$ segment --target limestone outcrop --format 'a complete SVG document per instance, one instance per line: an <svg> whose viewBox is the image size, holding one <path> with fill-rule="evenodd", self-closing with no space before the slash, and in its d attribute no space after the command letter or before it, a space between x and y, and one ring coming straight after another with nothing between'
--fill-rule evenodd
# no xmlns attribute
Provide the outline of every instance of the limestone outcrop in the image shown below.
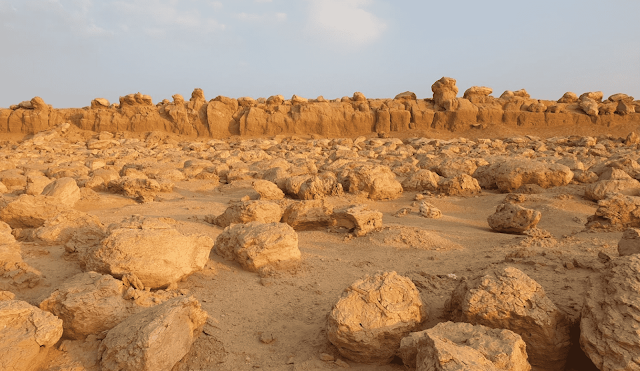
<svg viewBox="0 0 640 371"><path fill-rule="evenodd" d="M458 90L455 79L444 77L432 84L433 98L419 99L411 92L398 94L394 99L369 99L359 92L339 100L308 99L297 96L287 99L280 95L259 99L243 97L237 99L221 96L207 101L201 89L195 89L188 101L178 94L155 105L150 96L139 93L122 96L118 104L110 104L106 99L96 98L86 108L54 109L38 97L0 111L0 132L21 133L37 133L67 122L83 130L114 133L120 131L145 132L162 131L186 135L221 138L237 135L249 136L287 134L317 134L329 136L348 136L416 130L442 130L459 131L490 124L509 126L559 126L593 124L606 126L640 121L639 104L626 94L615 94L603 101L602 92L592 92L579 95L568 92L556 102L531 99L524 89L504 92L499 98L492 97L492 88L474 86L466 90L462 98L457 98ZM106 139L89 146L114 145L112 139Z"/></svg>

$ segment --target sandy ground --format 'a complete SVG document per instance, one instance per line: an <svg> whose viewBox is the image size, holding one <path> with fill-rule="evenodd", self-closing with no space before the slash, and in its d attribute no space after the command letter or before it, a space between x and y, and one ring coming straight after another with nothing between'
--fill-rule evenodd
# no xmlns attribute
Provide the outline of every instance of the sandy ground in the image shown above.
<svg viewBox="0 0 640 371"><path fill-rule="evenodd" d="M180 283L178 289L186 289L198 299L210 317L201 335L188 354L174 370L320 370L341 368L336 362L320 360L322 352L343 360L354 370L405 370L400 360L384 366L363 365L344 359L328 341L325 332L327 315L345 288L360 277L380 271L394 271L413 279L428 310L429 316L419 329L427 329L443 321L443 305L460 278L476 276L485 268L513 266L521 270L541 284L553 302L577 324L588 277L597 278L604 266L598 258L599 251L615 257L621 232L591 232L584 228L587 217L594 214L597 204L583 198L585 185L571 184L527 196L523 206L540 211L542 215L538 232L530 236L496 233L489 228L486 220L506 194L484 190L479 196L467 197L426 196L426 200L440 209L445 216L440 219L427 219L419 216L414 192L405 192L400 198L390 201L373 201L351 195L327 198L328 203L335 206L363 203L383 213L384 228L363 237L325 231L298 232L302 263L290 270L261 274L245 271L237 263L226 261L212 252L206 268ZM163 201L141 204L123 196L103 193L81 200L75 208L97 216L105 225L135 214L175 218L177 229L186 234L199 233L215 239L223 230L204 221L206 214L221 214L233 200L237 200L253 192L249 180L219 186L208 181L177 181L173 192L162 194ZM79 263L65 255L63 247L22 243L23 257L26 262L42 272L46 278L35 288L16 292L17 298L36 305L66 279L81 271ZM574 336L575 345L566 370L589 370L594 368L581 352ZM411 208L411 213L400 217L392 215L405 206ZM563 135L564 131L536 132L538 136ZM617 128L611 132L624 136L630 132L629 128ZM56 350L49 359L51 364L64 353ZM482 137L498 137L496 133L485 131ZM9 202L18 195L7 194L4 198ZM5 137L1 140L20 140L20 136ZM266 345L260 337L276 339ZM500 137L514 135L510 131Z"/></svg>

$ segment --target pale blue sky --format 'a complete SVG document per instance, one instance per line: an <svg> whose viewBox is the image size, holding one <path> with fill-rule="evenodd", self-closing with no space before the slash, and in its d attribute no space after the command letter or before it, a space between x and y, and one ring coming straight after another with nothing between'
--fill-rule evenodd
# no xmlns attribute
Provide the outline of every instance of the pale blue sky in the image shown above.
<svg viewBox="0 0 640 371"><path fill-rule="evenodd" d="M470 86L481 85L492 87L497 97L505 90L525 89L536 99L559 99L565 91L583 92L601 89L606 96L620 92L640 98L640 0L445 1L381 0L0 0L0 108L39 96L57 108L88 106L92 98L103 97L117 103L119 96L137 92L151 95L155 103L178 92L188 99L193 88L202 88L208 100L218 95L264 97L272 95L336 98L362 91L369 98L385 98L410 89L421 98L431 97L431 83L443 76L457 78L460 95Z"/></svg>

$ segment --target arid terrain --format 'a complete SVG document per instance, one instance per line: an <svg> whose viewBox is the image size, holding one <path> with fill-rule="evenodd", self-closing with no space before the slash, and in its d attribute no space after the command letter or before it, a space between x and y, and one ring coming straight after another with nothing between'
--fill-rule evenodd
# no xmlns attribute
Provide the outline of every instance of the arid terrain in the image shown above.
<svg viewBox="0 0 640 371"><path fill-rule="evenodd" d="M422 100L407 94L388 100L370 100L356 95L335 102L283 100L274 103L216 98L208 103L195 92L192 101L165 102L157 108L140 97L123 97L119 107L95 100L91 107L63 114L34 100L0 112L7 123L0 132L0 322L0 356L8 370L92 371L105 370L322 370L329 369L384 370L427 369L427 343L399 348L399 339L449 321L509 329L517 334L512 344L525 344L533 370L640 370L640 270L640 236L632 235L640 225L640 103L629 96L566 95L558 102L533 100L521 91L494 98L479 88L458 99L454 80L443 78L434 84L434 98ZM375 306L365 286L379 281L381 272L394 272L408 280L384 277L391 289L406 290L401 298L388 296ZM493 365L474 369L526 370L527 360L502 364L482 352ZM344 335L349 321L359 324L364 335ZM335 305L360 292L364 304ZM386 332L379 348L368 343L382 327ZM513 291L488 283L494 277ZM326 110L325 121L315 119L319 109ZM359 112L341 121L345 110ZM503 345L513 335L498 334ZM466 350L473 342L456 340ZM441 330L445 335L464 330ZM471 300L473 293L488 293Z"/></svg>

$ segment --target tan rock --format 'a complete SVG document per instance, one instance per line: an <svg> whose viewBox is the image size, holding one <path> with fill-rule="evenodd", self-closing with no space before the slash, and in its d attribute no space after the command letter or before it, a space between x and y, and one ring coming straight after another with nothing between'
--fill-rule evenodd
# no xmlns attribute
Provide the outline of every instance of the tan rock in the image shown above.
<svg viewBox="0 0 640 371"><path fill-rule="evenodd" d="M572 180L574 174L567 166L555 163L553 164L547 164L533 160L512 160L491 166L490 172L494 183L501 192L510 192L519 188L525 184L535 184L543 188L547 188L566 185Z"/></svg>
<svg viewBox="0 0 640 371"><path fill-rule="evenodd" d="M344 194L342 184L338 183L337 178L332 172L323 172L304 181L301 185L297 195L299 199L304 200L321 199L327 196L339 196Z"/></svg>
<svg viewBox="0 0 640 371"><path fill-rule="evenodd" d="M456 111L458 102L456 98L458 91L455 79L446 77L442 77L441 79L435 82L432 86L433 96L435 107L447 111Z"/></svg>
<svg viewBox="0 0 640 371"><path fill-rule="evenodd" d="M291 203L285 210L282 217L281 222L289 224L295 231L306 230L324 230L331 225L333 221L332 216L332 209L326 206L323 200L308 200Z"/></svg>
<svg viewBox="0 0 640 371"><path fill-rule="evenodd" d="M419 212L420 216L431 219L438 219L442 217L442 213L440 209L439 209L433 205L425 201L423 201L422 203L421 201L419 208Z"/></svg>
<svg viewBox="0 0 640 371"><path fill-rule="evenodd" d="M367 276L355 282L348 288L344 292L329 314L327 330L327 335L330 342L336 346L341 355L356 362L367 363L389 363L393 358L400 345L401 340L427 318L427 311L421 300L419 292L411 280L394 272L381 272L371 276Z"/></svg>
<svg viewBox="0 0 640 371"><path fill-rule="evenodd" d="M417 97L415 93L408 91L395 95L394 99L399 100L403 99L410 100L417 100Z"/></svg>
<svg viewBox="0 0 640 371"><path fill-rule="evenodd" d="M463 98L468 100L472 103L476 104L477 103L486 103L489 101L488 96L493 93L492 88L481 86L473 86L465 91Z"/></svg>
<svg viewBox="0 0 640 371"><path fill-rule="evenodd" d="M590 278L590 288L587 292L582 310L580 326L580 345L582 349L598 369L605 371L622 370L640 370L640 364L637 359L640 352L640 335L637 330L640 326L640 311L637 305L640 299L640 255L636 254L612 259L602 277Z"/></svg>
<svg viewBox="0 0 640 371"><path fill-rule="evenodd" d="M48 352L58 341L61 337L63 332L62 321L50 313L41 310L23 301L14 300L0 301L0 370L25 371L38 369L42 364Z"/></svg>
<svg viewBox="0 0 640 371"><path fill-rule="evenodd" d="M277 266L298 262L302 256L298 247L298 235L292 227L284 223L271 223L251 222L246 224L238 224L226 228L217 238L215 244L215 250L217 254L228 260L236 260L245 270L254 271L266 266Z"/></svg>
<svg viewBox="0 0 640 371"><path fill-rule="evenodd" d="M599 104L595 100L588 98L581 98L579 102L580 107L587 115L592 116L598 116L599 112Z"/></svg>
<svg viewBox="0 0 640 371"><path fill-rule="evenodd" d="M40 195L43 191L52 181L51 179L45 176L41 175L27 175L27 184L25 193L29 195Z"/></svg>
<svg viewBox="0 0 640 371"><path fill-rule="evenodd" d="M119 193L137 200L141 202L151 202L159 192L169 192L174 188L172 183L166 183L162 184L155 180L151 179L147 179L124 177L117 180L113 180L108 183L107 187L110 192Z"/></svg>
<svg viewBox="0 0 640 371"><path fill-rule="evenodd" d="M61 204L72 207L79 201L81 197L80 190L74 178L64 177L55 180L49 184L43 189L42 194L44 196L48 196L54 199Z"/></svg>
<svg viewBox="0 0 640 371"><path fill-rule="evenodd" d="M630 228L625 230L621 239L618 244L618 252L620 256L623 256L636 254L640 254L640 229L636 228Z"/></svg>
<svg viewBox="0 0 640 371"><path fill-rule="evenodd" d="M94 272L87 272L78 274L68 279L64 283L39 305L40 309L51 312L63 321L64 336L73 339L82 339L91 334L96 334L112 328L135 312L135 308L132 302L124 299L125 286L122 281L116 279L109 275L104 275Z"/></svg>
<svg viewBox="0 0 640 371"><path fill-rule="evenodd" d="M598 201L598 207L594 215L589 217L586 226L592 229L596 229L623 230L630 227L640 228L640 197L615 194L611 194L604 199Z"/></svg>
<svg viewBox="0 0 640 371"><path fill-rule="evenodd" d="M451 196L469 196L477 194L481 192L481 188L477 180L471 176L466 174L462 174L451 178L444 178L440 179L438 186L438 191L446 195Z"/></svg>
<svg viewBox="0 0 640 371"><path fill-rule="evenodd" d="M283 191L288 195L293 197L297 197L301 187L303 183L309 179L314 175L306 174L305 175L289 176L283 183L284 187Z"/></svg>
<svg viewBox="0 0 640 371"><path fill-rule="evenodd" d="M551 301L538 283L516 268L509 267L493 271L470 280L461 281L445 305L445 311L450 314L450 319L457 322L467 322L473 324L478 324L497 329L507 329L519 334L527 345L526 349L532 366L547 370L563 370L571 343L569 335L570 325L564 314Z"/></svg>
<svg viewBox="0 0 640 371"><path fill-rule="evenodd" d="M258 193L260 200L280 200L284 198L284 192L273 182L266 180L256 180L252 182L253 189Z"/></svg>
<svg viewBox="0 0 640 371"><path fill-rule="evenodd" d="M101 344L99 350L101 357L101 369L105 371L170 371L190 350L191 346L202 330L208 316L194 297L188 298L176 298L132 316L110 330Z"/></svg>
<svg viewBox="0 0 640 371"><path fill-rule="evenodd" d="M194 272L202 269L208 260L209 253L213 245L213 239L202 235L195 235L185 236L163 220L154 218L135 216L118 224L110 226L107 237L97 246L90 247L82 254L81 258L85 266L85 271L93 271L110 274L117 278L129 273L135 274L143 283L145 287L156 288L162 288L176 283ZM180 249L175 248L180 245Z"/></svg>
<svg viewBox="0 0 640 371"><path fill-rule="evenodd" d="M241 223L247 223L256 221L263 223L268 223L279 222L283 213L282 209L278 203L269 201L259 200L252 200L248 201L243 201L235 203L227 208L224 213L214 218L209 216L206 220L214 224L224 228L232 224Z"/></svg>
<svg viewBox="0 0 640 371"><path fill-rule="evenodd" d="M473 325L466 323L443 322L418 334L423 334L417 345L416 366L416 371L475 370L492 370L527 371L531 370L531 366L527 360L526 344L519 335L511 331L503 329L494 329L480 325Z"/></svg>
<svg viewBox="0 0 640 371"><path fill-rule="evenodd" d="M110 106L110 102L107 99L103 98L96 98L91 101L91 108L94 109L98 109L107 108Z"/></svg>
<svg viewBox="0 0 640 371"><path fill-rule="evenodd" d="M609 168L610 170L603 174L597 182L587 185L585 189L585 197L592 200L597 201L606 198L608 194L616 193L634 196L640 195L640 182L634 179L623 170L615 168Z"/></svg>
<svg viewBox="0 0 640 371"><path fill-rule="evenodd" d="M374 210L370 210L367 205L352 205L336 209L335 209L332 216L333 221L332 225L340 229L345 229L349 232L353 233L357 236L363 236L370 232L380 228L382 228L382 213Z"/></svg>
<svg viewBox="0 0 640 371"><path fill-rule="evenodd" d="M595 91L597 92L587 92L580 95L579 100L590 99L598 103L602 102L603 96L603 92L599 91Z"/></svg>
<svg viewBox="0 0 640 371"><path fill-rule="evenodd" d="M519 205L511 203L503 203L496 208L496 212L488 217L487 220L490 227L494 230L505 233L521 233L532 228L535 228L541 218L541 214L539 211L525 208Z"/></svg>
<svg viewBox="0 0 640 371"><path fill-rule="evenodd" d="M351 170L346 177L345 183L349 185L347 188L349 193L362 193L367 195L370 199L375 200L394 199L400 196L403 190L401 184L396 180L396 176L387 166L379 165L371 165L367 164L358 166Z"/></svg>
<svg viewBox="0 0 640 371"><path fill-rule="evenodd" d="M0 301L7 301L14 300L15 298L15 294L9 291L0 291Z"/></svg>
<svg viewBox="0 0 640 371"><path fill-rule="evenodd" d="M0 211L0 219L8 224L13 228L37 228L43 226L46 221L52 218L61 212L70 209L51 197L39 195L38 196L24 195L20 195L18 199L10 203Z"/></svg>
<svg viewBox="0 0 640 371"><path fill-rule="evenodd" d="M76 235L81 235L85 239L89 239L100 240L105 237L106 229L97 217L86 213L71 209L63 211L45 222L43 226L36 229L33 234L36 239L49 243L66 244Z"/></svg>
<svg viewBox="0 0 640 371"><path fill-rule="evenodd" d="M440 180L440 176L432 171L424 169L422 169L410 175L402 183L402 188L406 191L420 191L418 192L427 191L436 191L438 187L438 183Z"/></svg>
<svg viewBox="0 0 640 371"><path fill-rule="evenodd" d="M21 253L21 248L13 236L10 226L4 222L0 222L0 290L4 290L22 288L31 288L36 286L40 281L42 277L41 273L23 261Z"/></svg>
<svg viewBox="0 0 640 371"><path fill-rule="evenodd" d="M573 103L578 102L578 97L575 93L571 92L567 92L563 95L564 96L557 101L559 103Z"/></svg>

